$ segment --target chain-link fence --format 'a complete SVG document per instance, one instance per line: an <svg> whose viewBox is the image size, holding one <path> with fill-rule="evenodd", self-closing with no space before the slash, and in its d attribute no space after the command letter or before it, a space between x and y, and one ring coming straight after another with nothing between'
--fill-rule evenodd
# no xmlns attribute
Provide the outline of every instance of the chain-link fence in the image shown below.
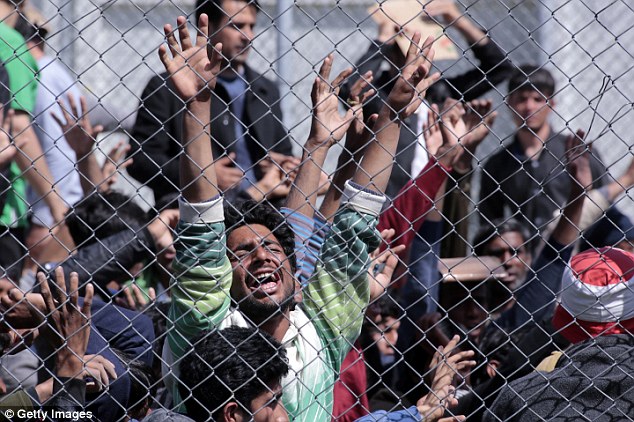
<svg viewBox="0 0 634 422"><path fill-rule="evenodd" d="M0 420L361 420L602 420L633 420L634 247L634 215L629 190L634 184L634 168L629 131L634 8L626 1L351 0L336 2L321 0L116 1L0 0L0 97L3 107L0 155L2 353L0 367Z"/></svg>

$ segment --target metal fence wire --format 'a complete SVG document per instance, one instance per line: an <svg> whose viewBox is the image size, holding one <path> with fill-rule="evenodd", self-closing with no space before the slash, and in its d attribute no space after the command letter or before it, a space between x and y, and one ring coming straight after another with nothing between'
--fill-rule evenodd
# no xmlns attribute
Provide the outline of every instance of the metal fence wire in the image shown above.
<svg viewBox="0 0 634 422"><path fill-rule="evenodd" d="M634 420L634 210L630 190L634 183L631 131L634 8L626 0L259 0L0 0L0 229L1 305L0 420L200 421L441 421Z"/></svg>

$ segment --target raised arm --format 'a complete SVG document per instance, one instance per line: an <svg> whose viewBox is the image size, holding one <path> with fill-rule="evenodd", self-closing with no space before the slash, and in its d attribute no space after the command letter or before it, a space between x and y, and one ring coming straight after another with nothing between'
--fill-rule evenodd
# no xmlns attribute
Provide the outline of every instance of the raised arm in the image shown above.
<svg viewBox="0 0 634 422"><path fill-rule="evenodd" d="M311 97L313 106L311 128L308 140L305 145L301 164L287 201L286 207L312 219L316 205L316 200L321 172L329 149L343 138L355 117L355 113L360 113L362 102L358 102L342 116L339 111L339 101L338 96L341 85L352 72L352 68L344 69L332 82L328 82L333 62L333 57L331 53L324 61L314 82Z"/></svg>
<svg viewBox="0 0 634 422"><path fill-rule="evenodd" d="M397 231L391 246L403 245L409 248L415 235L419 230L432 206L437 194L447 179L447 174L451 171L451 167L464 151L458 143L467 131L462 117L465 111L462 105L454 100L446 100L441 113L443 123L431 123L437 120L438 110L435 105L429 110L427 131L428 147L433 154L429 162L417 177L404 186L395 200L393 206L381 214L379 230L390 229Z"/></svg>
<svg viewBox="0 0 634 422"><path fill-rule="evenodd" d="M566 156L567 164L566 168L571 178L571 186L567 204L563 211L563 215L552 234L551 239L560 244L566 246L576 242L580 235L579 223L581 218L586 191L592 188L592 175L590 170L589 155L589 151L583 142L585 135L583 131L579 130L575 135L571 135L567 140L567 151Z"/></svg>
<svg viewBox="0 0 634 422"><path fill-rule="evenodd" d="M93 151L97 137L103 130L102 126L93 127L88 117L88 112L85 97L80 97L81 109L80 115L76 105L75 99L70 92L67 96L68 108L61 99L58 99L59 108L62 112L62 117L57 116L55 113L51 112L51 116L60 127L69 145L76 154L77 167L80 174L80 181L84 195L88 195L96 189L101 192L103 188L102 182L104 182L101 171Z"/></svg>
<svg viewBox="0 0 634 422"><path fill-rule="evenodd" d="M438 73L428 77L434 54L432 46L433 38L429 36L421 49L420 45L421 35L417 31L414 35L406 57L405 64L385 104L381 110L375 124L375 140L367 148L360 166L353 178L353 182L365 188L381 193L385 192L390 176L403 120L415 112L421 103L428 87L440 77Z"/></svg>
<svg viewBox="0 0 634 422"><path fill-rule="evenodd" d="M168 73L177 94L186 104L183 126L183 153L180 158L180 184L183 197L186 201L194 203L207 201L219 194L213 160L209 128L211 119L211 93L215 87L217 75L220 71L221 61L220 55L221 43L208 49L208 16L202 13L199 22L196 43L192 44L187 26L186 17L180 16L177 20L180 45L176 39L175 32L170 24L165 24L164 29L171 56L163 44L159 49L159 56Z"/></svg>
<svg viewBox="0 0 634 422"><path fill-rule="evenodd" d="M333 177L332 182L323 200L319 213L326 219L331 222L339 206L345 183L352 178L356 170L357 164L361 161L365 148L371 139L372 133L371 129L379 115L375 114L368 117L367 124L364 120L363 106L368 98L375 94L375 90L371 89L362 95L362 91L373 81L372 71L368 71L354 83L349 93L347 101L354 111L354 118L347 132L345 145L338 159L337 169Z"/></svg>

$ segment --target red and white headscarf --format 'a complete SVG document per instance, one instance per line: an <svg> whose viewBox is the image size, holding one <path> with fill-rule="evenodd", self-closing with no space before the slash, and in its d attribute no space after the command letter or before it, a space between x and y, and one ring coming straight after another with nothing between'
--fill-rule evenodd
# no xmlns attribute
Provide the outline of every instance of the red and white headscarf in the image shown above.
<svg viewBox="0 0 634 422"><path fill-rule="evenodd" d="M562 284L562 292L553 317L553 326L571 342L576 343L601 335L628 333L634 333L634 254L611 246L597 250L589 250L576 255L572 259L570 265L564 272Z"/></svg>

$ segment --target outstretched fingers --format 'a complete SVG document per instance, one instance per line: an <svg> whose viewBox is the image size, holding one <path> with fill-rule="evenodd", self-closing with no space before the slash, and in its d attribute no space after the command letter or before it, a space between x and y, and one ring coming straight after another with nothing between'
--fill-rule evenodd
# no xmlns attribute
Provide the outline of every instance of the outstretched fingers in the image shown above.
<svg viewBox="0 0 634 422"><path fill-rule="evenodd" d="M209 20L207 14L201 14L198 23L198 27L196 39L196 46L205 46L208 41L208 24Z"/></svg>
<svg viewBox="0 0 634 422"><path fill-rule="evenodd" d="M53 297L46 275L42 272L38 272L36 277L38 282L40 286L40 291L45 303L47 310L49 314L56 310L56 306Z"/></svg>
<svg viewBox="0 0 634 422"><path fill-rule="evenodd" d="M361 95L361 94L365 89L373 80L373 76L372 71L368 71L362 75L352 86L350 90L350 95L349 95L351 99L358 99Z"/></svg>
<svg viewBox="0 0 634 422"><path fill-rule="evenodd" d="M215 75L219 75L222 62L222 53L223 43L217 43L209 50L208 55L210 62L210 71Z"/></svg>
<svg viewBox="0 0 634 422"><path fill-rule="evenodd" d="M181 46L183 51L187 50L193 47L188 27L186 18L184 16L180 16L177 18L178 32Z"/></svg>
<svg viewBox="0 0 634 422"><path fill-rule="evenodd" d="M332 68L333 60L333 55L329 54L323 61L319 71L319 74L314 83L313 88L313 104L316 106L320 98L323 98L323 95L329 91L329 84L328 82Z"/></svg>
<svg viewBox="0 0 634 422"><path fill-rule="evenodd" d="M86 319L90 320L91 316L91 307L93 302L94 294L94 287L92 283L88 283L86 286L84 300L81 312L85 317Z"/></svg>
<svg viewBox="0 0 634 422"><path fill-rule="evenodd" d="M331 82L330 87L331 85L331 90L336 94L334 95L338 95L340 90L341 86L346 79L352 74L353 70L352 68L348 68L344 70Z"/></svg>
<svg viewBox="0 0 634 422"><path fill-rule="evenodd" d="M410 41L410 45L407 52L406 57L406 66L413 65L417 65L417 59L419 58L421 34L420 32L416 31L413 35Z"/></svg>
<svg viewBox="0 0 634 422"><path fill-rule="evenodd" d="M164 31L167 43L172 57L177 57L181 53L181 49L179 44L175 36L175 32L171 24L165 24L164 27Z"/></svg>

